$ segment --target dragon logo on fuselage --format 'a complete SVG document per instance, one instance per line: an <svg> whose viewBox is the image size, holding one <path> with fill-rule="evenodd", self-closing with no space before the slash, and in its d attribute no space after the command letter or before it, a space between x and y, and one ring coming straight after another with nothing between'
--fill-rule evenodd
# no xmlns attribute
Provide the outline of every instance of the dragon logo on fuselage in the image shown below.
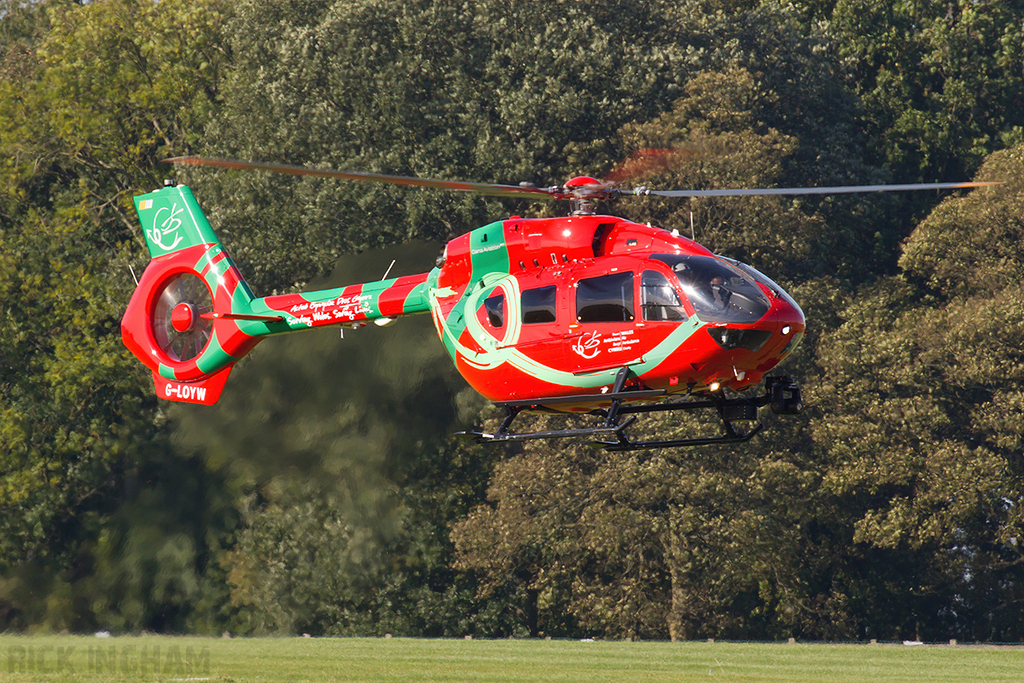
<svg viewBox="0 0 1024 683"><path fill-rule="evenodd" d="M582 335L572 346L572 350L584 359L594 359L600 352L601 337L599 332L595 331L591 331Z"/></svg>

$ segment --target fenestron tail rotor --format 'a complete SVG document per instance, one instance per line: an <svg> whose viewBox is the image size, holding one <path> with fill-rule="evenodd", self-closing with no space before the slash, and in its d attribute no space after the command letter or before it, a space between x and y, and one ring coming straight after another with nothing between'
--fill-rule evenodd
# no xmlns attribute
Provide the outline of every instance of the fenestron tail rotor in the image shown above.
<svg viewBox="0 0 1024 683"><path fill-rule="evenodd" d="M203 315L213 313L212 296L204 280L192 273L179 273L167 281L156 298L152 318L152 330L157 346L173 361L189 361L200 355L212 336L213 320Z"/></svg>

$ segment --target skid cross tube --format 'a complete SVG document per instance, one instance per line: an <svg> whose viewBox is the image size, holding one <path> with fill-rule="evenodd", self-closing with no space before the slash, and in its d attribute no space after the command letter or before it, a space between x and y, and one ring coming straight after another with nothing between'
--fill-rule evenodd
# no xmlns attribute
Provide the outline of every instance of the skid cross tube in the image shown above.
<svg viewBox="0 0 1024 683"><path fill-rule="evenodd" d="M496 432L470 431L459 433L475 439L479 443L519 442L538 439L589 438L592 444L613 451L627 451L662 448L670 448L746 442L764 429L764 425L759 422L746 431L739 431L733 423L738 420L756 420L758 409L772 402L772 387L779 383L795 387L790 378L770 378L764 394L760 396L727 398L722 392L708 392L698 398L688 395L682 400L659 403L636 403L640 399L656 399L666 395L663 390L626 390L630 375L629 368L623 367L618 372L611 391L603 394L552 397L526 402L507 401L494 404L505 409L505 416ZM626 433L627 428L635 423L639 414L682 411L690 412L714 409L720 418L723 432L720 436L671 439L632 440ZM603 419L600 425L568 429L527 432L513 432L510 427L518 415L524 411L552 411L551 406L590 401L610 402L609 407L592 410L589 414Z"/></svg>
<svg viewBox="0 0 1024 683"><path fill-rule="evenodd" d="M665 448L674 448L718 444L739 443L747 441L763 429L763 424L758 423L746 432L739 432L733 424L733 420L740 419L743 414L756 419L757 409L767 404L770 398L766 395L753 398L727 398L718 392L711 392L702 399L694 399L655 404L644 404L619 406L616 410L616 416L660 412L715 410L721 419L724 435L712 437L697 437L678 439L661 439L633 441L622 431L616 433L617 441L595 441L594 445L601 446L610 451L626 451Z"/></svg>

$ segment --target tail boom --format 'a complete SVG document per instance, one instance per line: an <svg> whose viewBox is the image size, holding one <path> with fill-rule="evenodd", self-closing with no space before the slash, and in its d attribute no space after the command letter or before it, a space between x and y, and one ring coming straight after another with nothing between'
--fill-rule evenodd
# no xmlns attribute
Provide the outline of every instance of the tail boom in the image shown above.
<svg viewBox="0 0 1024 683"><path fill-rule="evenodd" d="M134 199L151 258L122 318L122 338L127 348L152 371L159 398L202 404L216 403L233 365L267 336L331 325L346 325L425 312L430 310L428 288L433 272L318 291L256 298L217 238L189 188L176 185Z"/></svg>
<svg viewBox="0 0 1024 683"><path fill-rule="evenodd" d="M334 289L274 296L256 300L252 304L252 309L263 315L280 315L288 332L314 327L341 325L429 312L428 281L431 274L425 273L381 281L352 285Z"/></svg>

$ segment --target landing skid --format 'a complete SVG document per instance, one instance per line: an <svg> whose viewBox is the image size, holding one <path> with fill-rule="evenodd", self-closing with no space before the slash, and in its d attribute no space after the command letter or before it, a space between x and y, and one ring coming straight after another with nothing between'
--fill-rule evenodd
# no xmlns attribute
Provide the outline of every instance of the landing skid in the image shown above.
<svg viewBox="0 0 1024 683"><path fill-rule="evenodd" d="M589 438L592 444L610 451L627 451L739 443L749 440L764 428L760 422L745 431L738 430L733 422L756 420L758 409L770 404L776 414L797 414L801 409L799 388L789 377L769 377L762 396L729 398L715 391L698 398L655 404L634 404L637 400L658 398L665 395L665 391L625 391L624 387L629 375L629 368L622 368L618 374L612 391L605 394L553 397L527 402L499 402L494 404L506 410L505 418L495 432L469 431L460 434L474 439L479 443L500 443L544 439ZM723 432L720 436L677 439L633 441L625 430L636 422L638 414L659 412L698 411L715 410L721 420ZM526 432L513 432L510 427L517 416L527 410L548 410L560 404L581 403L590 401L611 401L610 408L591 411L591 415L603 418L602 424L572 429Z"/></svg>

